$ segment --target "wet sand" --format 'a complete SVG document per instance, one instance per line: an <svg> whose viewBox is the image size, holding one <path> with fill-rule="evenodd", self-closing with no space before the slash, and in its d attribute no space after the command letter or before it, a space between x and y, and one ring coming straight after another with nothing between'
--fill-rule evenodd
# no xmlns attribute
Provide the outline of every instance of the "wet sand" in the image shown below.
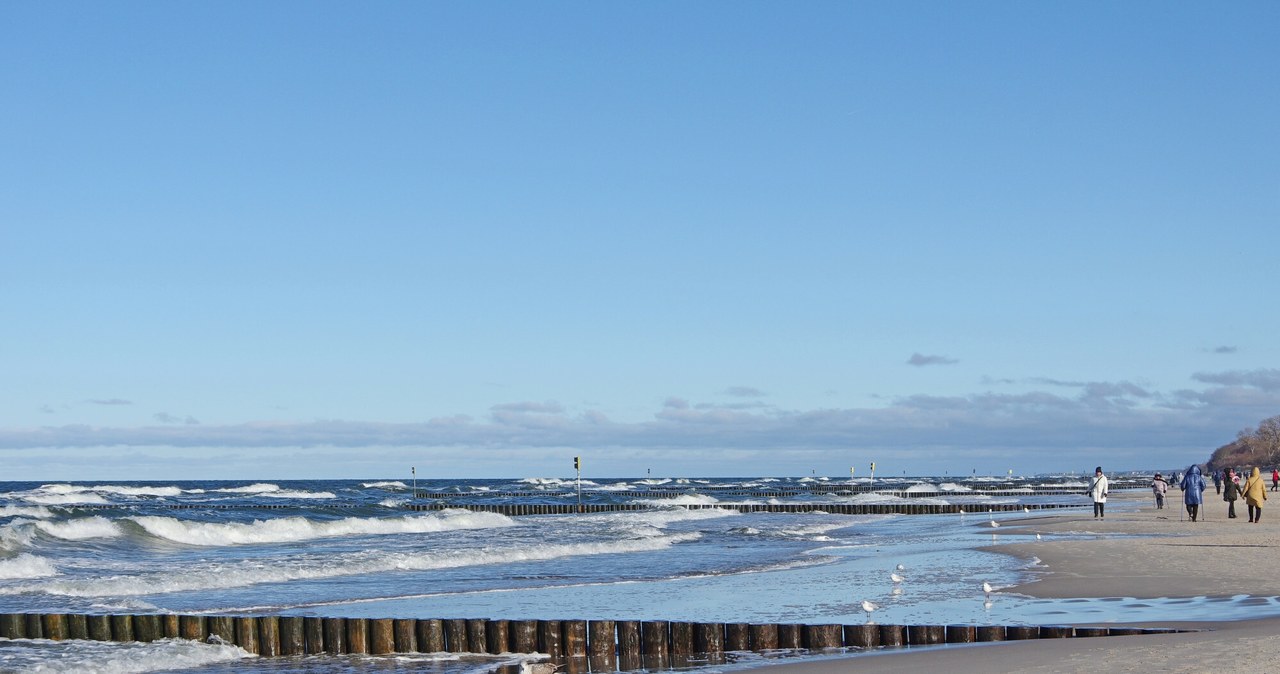
<svg viewBox="0 0 1280 674"><path fill-rule="evenodd" d="M1149 492L1113 494L1110 503L1143 503L1137 511L1111 512L1102 520L1087 512L1004 521L1001 535L1025 533L1030 541L990 547L993 551L1039 561L1043 570L1033 582L1000 590L1044 598L1163 597L1230 596L1235 595L1280 596L1280 498L1273 498L1259 523L1249 523L1243 501L1237 502L1237 519L1226 518L1227 505L1209 487L1199 522L1190 523L1181 505L1181 493L1174 489L1164 509L1157 511ZM1140 625L1203 630L1189 633L1025 641L883 651L872 654L769 666L779 674L824 674L944 671L948 674L1008 672L1208 672L1226 669L1239 673L1280 671L1280 617L1228 622L1147 622ZM1034 533L1051 534L1089 531L1105 537L1093 540L1035 541Z"/></svg>

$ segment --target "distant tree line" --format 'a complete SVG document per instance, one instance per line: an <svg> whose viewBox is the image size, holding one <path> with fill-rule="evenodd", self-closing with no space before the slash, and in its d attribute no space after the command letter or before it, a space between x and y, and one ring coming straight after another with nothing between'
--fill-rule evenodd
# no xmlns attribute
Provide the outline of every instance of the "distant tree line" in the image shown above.
<svg viewBox="0 0 1280 674"><path fill-rule="evenodd" d="M1222 446L1214 451L1207 464L1208 470L1220 470L1227 467L1249 467L1253 466L1266 467L1280 466L1280 414L1263 420L1256 428L1247 428L1239 432L1235 441Z"/></svg>

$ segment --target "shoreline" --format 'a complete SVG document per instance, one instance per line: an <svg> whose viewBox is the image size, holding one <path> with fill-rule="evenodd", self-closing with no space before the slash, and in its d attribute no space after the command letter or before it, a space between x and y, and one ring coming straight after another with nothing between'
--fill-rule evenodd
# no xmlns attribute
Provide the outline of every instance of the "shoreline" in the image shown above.
<svg viewBox="0 0 1280 674"><path fill-rule="evenodd" d="M1088 531L1102 537L1088 540L1037 540L988 546L982 549L1038 562L1034 580L997 590L1040 598L1152 598L1171 597L1280 596L1280 574L1270 574L1280 542L1280 508L1265 507L1260 523L1249 524L1243 500L1236 504L1238 519L1227 519L1227 506L1213 490L1206 490L1200 521L1189 522L1181 503L1182 492L1173 489L1163 510L1156 509L1149 491L1114 493L1108 504L1126 504L1126 509L1096 520L1091 513L1044 515L1002 522L1002 535L1047 535ZM1227 666L1242 672L1274 671L1280 664L1280 617L1222 621L1179 621L1172 619L1117 624L1202 630L1167 634L1017 641L883 650L817 660L760 665L774 674L840 674L852 670L874 674L918 672L943 667L950 674L1009 672L1200 672Z"/></svg>

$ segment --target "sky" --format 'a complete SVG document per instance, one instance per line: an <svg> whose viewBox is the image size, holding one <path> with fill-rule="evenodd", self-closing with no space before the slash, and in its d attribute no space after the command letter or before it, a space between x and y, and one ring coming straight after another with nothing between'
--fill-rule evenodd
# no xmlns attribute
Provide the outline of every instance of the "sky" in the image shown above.
<svg viewBox="0 0 1280 674"><path fill-rule="evenodd" d="M0 2L0 480L573 477L572 456L582 456L582 476L807 476L928 475L1021 474L1184 467L1280 411L1280 164L1280 4L1272 2L564 2L126 2Z"/></svg>

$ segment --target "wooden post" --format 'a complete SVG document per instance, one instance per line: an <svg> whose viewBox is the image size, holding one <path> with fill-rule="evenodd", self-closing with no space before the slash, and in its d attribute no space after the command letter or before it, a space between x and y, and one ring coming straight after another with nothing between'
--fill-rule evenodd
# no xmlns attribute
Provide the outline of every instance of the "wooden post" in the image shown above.
<svg viewBox="0 0 1280 674"><path fill-rule="evenodd" d="M1109 636L1111 632L1110 628L1098 627L1080 627L1074 629L1074 637L1090 637ZM1044 638L1044 632L1042 627L1041 637ZM1070 630L1072 628L1062 628Z"/></svg>
<svg viewBox="0 0 1280 674"><path fill-rule="evenodd" d="M750 642L750 650L758 652L778 649L779 645L779 636L776 624L752 624L748 627Z"/></svg>
<svg viewBox="0 0 1280 674"><path fill-rule="evenodd" d="M0 638L15 639L25 638L25 618L20 614L7 613L0 616Z"/></svg>
<svg viewBox="0 0 1280 674"><path fill-rule="evenodd" d="M443 625L443 621L438 619L418 619L415 628L419 652L430 653L436 653L445 652L445 641Z"/></svg>
<svg viewBox="0 0 1280 674"><path fill-rule="evenodd" d="M1113 627L1107 629L1108 636L1126 636L1143 634L1144 632L1143 628L1121 627Z"/></svg>
<svg viewBox="0 0 1280 674"><path fill-rule="evenodd" d="M278 622L280 654L286 656L302 655L306 653L306 644L305 621L302 616L281 616Z"/></svg>
<svg viewBox="0 0 1280 674"><path fill-rule="evenodd" d="M562 658L564 654L560 620L538 620L538 651L549 655L554 659Z"/></svg>
<svg viewBox="0 0 1280 674"><path fill-rule="evenodd" d="M353 654L365 654L369 653L369 629L368 620L363 618L347 618L346 623L347 652Z"/></svg>
<svg viewBox="0 0 1280 674"><path fill-rule="evenodd" d="M906 630L904 626L898 625L880 625L880 642L882 646L891 647L901 647L906 645Z"/></svg>
<svg viewBox="0 0 1280 674"><path fill-rule="evenodd" d="M179 622L179 616L175 614L159 614L160 626L160 633L162 638L178 638L180 635Z"/></svg>
<svg viewBox="0 0 1280 674"><path fill-rule="evenodd" d="M669 651L672 656L682 656L686 657L695 651L694 640L694 626L693 622L671 621L669 625L670 640L669 645Z"/></svg>
<svg viewBox="0 0 1280 674"><path fill-rule="evenodd" d="M745 652L750 650L749 624L745 623L727 623L725 626L725 651L730 652Z"/></svg>
<svg viewBox="0 0 1280 674"><path fill-rule="evenodd" d="M119 642L127 642L134 641L133 621L131 615L117 615L111 615L111 640Z"/></svg>
<svg viewBox="0 0 1280 674"><path fill-rule="evenodd" d="M323 619L323 641L326 653L335 655L346 653L346 630L345 619L341 618L327 617Z"/></svg>
<svg viewBox="0 0 1280 674"><path fill-rule="evenodd" d="M304 646L306 654L316 655L326 653L324 618L309 616L303 618L303 624L305 645Z"/></svg>
<svg viewBox="0 0 1280 674"><path fill-rule="evenodd" d="M669 630L670 624L666 621L642 621L641 626L641 639L644 667L650 669L658 668L665 669L669 661Z"/></svg>
<svg viewBox="0 0 1280 674"><path fill-rule="evenodd" d="M945 629L946 639L947 643L972 643L976 641L976 634L975 627L971 625L948 625Z"/></svg>
<svg viewBox="0 0 1280 674"><path fill-rule="evenodd" d="M487 653L487 632L486 619L468 619L466 622L468 652L477 653Z"/></svg>
<svg viewBox="0 0 1280 674"><path fill-rule="evenodd" d="M1006 626L1006 638L1009 640L1018 640L1035 639L1039 637L1039 626L1024 626Z"/></svg>
<svg viewBox="0 0 1280 674"><path fill-rule="evenodd" d="M370 645L370 654L381 655L397 652L395 640L394 621L388 617L383 619L369 619Z"/></svg>
<svg viewBox="0 0 1280 674"><path fill-rule="evenodd" d="M25 628L25 637L29 639L37 639L44 638L43 621L41 614L30 613L24 614ZM132 640L131 636L128 640Z"/></svg>
<svg viewBox="0 0 1280 674"><path fill-rule="evenodd" d="M99 641L113 641L111 622L111 617L107 615L90 615L87 619L87 623L89 634L89 639Z"/></svg>
<svg viewBox="0 0 1280 674"><path fill-rule="evenodd" d="M824 624L820 625L804 625L804 637L805 647L810 650L818 650L838 648L843 647L843 630L841 625L835 624Z"/></svg>
<svg viewBox="0 0 1280 674"><path fill-rule="evenodd" d="M207 620L208 635L216 637L227 644L233 644L236 642L235 635L235 627L234 618L227 616L210 616ZM113 631L115 626L113 623Z"/></svg>
<svg viewBox="0 0 1280 674"><path fill-rule="evenodd" d="M280 618L276 616L263 616L258 619L258 639L259 655L266 657L275 657L280 655L282 650L280 630Z"/></svg>
<svg viewBox="0 0 1280 674"><path fill-rule="evenodd" d="M937 625L913 625L908 627L908 643L911 645L933 645L945 643L945 626Z"/></svg>
<svg viewBox="0 0 1280 674"><path fill-rule="evenodd" d="M976 642L1002 641L1006 640L1006 631L1004 626L976 626L975 631Z"/></svg>
<svg viewBox="0 0 1280 674"><path fill-rule="evenodd" d="M643 652L641 632L641 624L637 621L618 621L616 625L618 656L618 668L623 671L633 671L643 668Z"/></svg>
<svg viewBox="0 0 1280 674"><path fill-rule="evenodd" d="M879 629L877 625L869 623L844 625L844 646L863 649L877 648L880 644Z"/></svg>
<svg viewBox="0 0 1280 674"><path fill-rule="evenodd" d="M186 615L181 615L179 618L179 638L195 641L203 641L207 635L206 626L206 620L204 616Z"/></svg>
<svg viewBox="0 0 1280 674"><path fill-rule="evenodd" d="M487 647L486 652L490 654L499 654L511 652L510 647L511 640L510 633L510 627L511 621L503 619L488 620L486 627Z"/></svg>
<svg viewBox="0 0 1280 674"><path fill-rule="evenodd" d="M468 652L467 636L466 629L466 621L463 619L444 619L445 648L447 652L454 653L463 653Z"/></svg>
<svg viewBox="0 0 1280 674"><path fill-rule="evenodd" d="M587 622L582 620L572 620L562 622L563 651L566 658L584 658L587 654Z"/></svg>
<svg viewBox="0 0 1280 674"><path fill-rule="evenodd" d="M394 639L396 652L405 653L414 653L418 652L418 644L416 630L416 619L393 619L393 625Z"/></svg>
<svg viewBox="0 0 1280 674"><path fill-rule="evenodd" d="M511 650L515 653L533 653L537 651L537 620L517 620L511 622Z"/></svg>
<svg viewBox="0 0 1280 674"><path fill-rule="evenodd" d="M68 636L69 628L66 614L44 614L42 618L44 638L55 641L67 640Z"/></svg>
<svg viewBox="0 0 1280 674"><path fill-rule="evenodd" d="M803 644L802 625L796 624L778 624L779 648L786 649L803 649Z"/></svg>
<svg viewBox="0 0 1280 674"><path fill-rule="evenodd" d="M235 619L235 643L247 652L254 654L259 654L258 626L256 617L243 616Z"/></svg>
<svg viewBox="0 0 1280 674"><path fill-rule="evenodd" d="M696 623L694 630L696 652L707 654L722 654L724 650L724 623Z"/></svg>
<svg viewBox="0 0 1280 674"><path fill-rule="evenodd" d="M133 622L135 639L140 642L152 642L163 638L163 634L161 620L158 614L133 615Z"/></svg>
<svg viewBox="0 0 1280 674"><path fill-rule="evenodd" d="M70 614L68 617L68 639L84 640L88 640L87 621L87 616L83 614Z"/></svg>
<svg viewBox="0 0 1280 674"><path fill-rule="evenodd" d="M617 643L615 622L606 620L595 620L588 623L588 653L592 671L598 672L605 671L611 672L616 669L617 661Z"/></svg>
<svg viewBox="0 0 1280 674"><path fill-rule="evenodd" d="M1070 638L1074 636L1074 628L1067 626L1041 626L1039 632L1039 638L1045 639L1058 638Z"/></svg>

